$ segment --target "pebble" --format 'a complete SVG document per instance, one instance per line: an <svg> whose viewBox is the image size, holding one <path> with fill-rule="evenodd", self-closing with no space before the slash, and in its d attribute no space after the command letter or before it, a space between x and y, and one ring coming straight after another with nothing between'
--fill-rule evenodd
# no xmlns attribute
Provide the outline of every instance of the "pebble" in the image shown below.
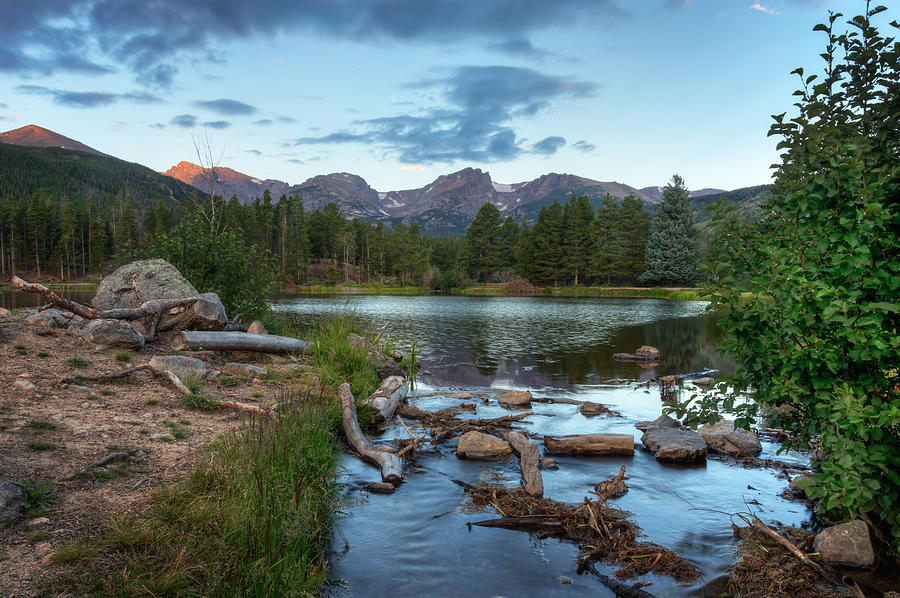
<svg viewBox="0 0 900 598"><path fill-rule="evenodd" d="M559 582L564 585L569 585L573 583L572 579L568 577L564 576L560 576L559 578Z"/></svg>
<svg viewBox="0 0 900 598"><path fill-rule="evenodd" d="M27 380L17 380L14 384L15 387L24 390L31 390L35 389L35 385L31 382Z"/></svg>
<svg viewBox="0 0 900 598"><path fill-rule="evenodd" d="M34 545L34 549L33 550L36 557L40 559L47 555L51 552L52 548L51 544L48 542L41 542Z"/></svg>
<svg viewBox="0 0 900 598"><path fill-rule="evenodd" d="M363 488L366 490L374 493L389 494L394 492L395 488L392 484L384 482L378 482L374 481L369 483Z"/></svg>
<svg viewBox="0 0 900 598"><path fill-rule="evenodd" d="M64 414L60 413L52 415L52 419L53 419L57 421L60 421L65 418Z"/></svg>
<svg viewBox="0 0 900 598"><path fill-rule="evenodd" d="M88 430L84 429L78 430L76 434L80 436L84 436L88 434Z"/></svg>
<svg viewBox="0 0 900 598"><path fill-rule="evenodd" d="M140 419L151 419L153 418L153 414L151 412L147 412L140 415Z"/></svg>
<svg viewBox="0 0 900 598"><path fill-rule="evenodd" d="M50 519L46 517L38 517L27 522L26 527L36 527L50 523Z"/></svg>
<svg viewBox="0 0 900 598"><path fill-rule="evenodd" d="M88 392L92 392L90 391L93 390L86 386L76 384L72 384L71 387L81 391Z"/></svg>

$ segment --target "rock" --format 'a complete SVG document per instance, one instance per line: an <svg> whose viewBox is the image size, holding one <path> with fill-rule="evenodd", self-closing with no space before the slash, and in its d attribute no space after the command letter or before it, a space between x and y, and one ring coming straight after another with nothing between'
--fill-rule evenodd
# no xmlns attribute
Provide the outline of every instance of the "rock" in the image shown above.
<svg viewBox="0 0 900 598"><path fill-rule="evenodd" d="M141 349L144 344L144 339L127 321L108 319L94 319L87 323L81 330L82 336L89 342L96 345L106 345L110 347L117 347L135 349Z"/></svg>
<svg viewBox="0 0 900 598"><path fill-rule="evenodd" d="M151 439L167 442L175 442L175 437L168 433L156 433L151 436Z"/></svg>
<svg viewBox="0 0 900 598"><path fill-rule="evenodd" d="M585 401L579 408L580 413L587 417L591 417L602 414L607 413L608 411L607 407L601 404L589 401Z"/></svg>
<svg viewBox="0 0 900 598"><path fill-rule="evenodd" d="M139 307L142 301L157 299L173 299L197 296L198 292L181 274L174 266L162 259L155 258L130 263L122 266L102 280L91 303L95 308L106 309ZM140 294L140 300L134 295L134 286L136 286Z"/></svg>
<svg viewBox="0 0 900 598"><path fill-rule="evenodd" d="M27 522L25 526L32 528L38 527L50 523L50 519L46 517L38 517Z"/></svg>
<svg viewBox="0 0 900 598"><path fill-rule="evenodd" d="M628 491L627 485L625 484L624 480L617 480L616 476L612 476L608 479L595 485L594 489L597 493L606 495L610 498L617 498L625 495Z"/></svg>
<svg viewBox="0 0 900 598"><path fill-rule="evenodd" d="M863 521L855 520L828 528L819 533L814 540L814 551L818 552L823 560L833 565L839 565L863 568L871 567L876 561L867 526Z"/></svg>
<svg viewBox="0 0 900 598"><path fill-rule="evenodd" d="M701 377L692 380L692 383L697 386L705 388L710 386L715 383L715 379L711 377Z"/></svg>
<svg viewBox="0 0 900 598"><path fill-rule="evenodd" d="M40 559L49 554L52 549L52 545L48 542L40 542L34 545L33 551L36 558Z"/></svg>
<svg viewBox="0 0 900 598"><path fill-rule="evenodd" d="M704 440L698 433L688 429L653 426L643 433L641 441L644 445L659 461L690 462L705 459L707 452L707 446Z"/></svg>
<svg viewBox="0 0 900 598"><path fill-rule="evenodd" d="M468 392L458 392L456 393L448 393L444 395L446 398L457 399L468 399L472 398L472 394Z"/></svg>
<svg viewBox="0 0 900 598"><path fill-rule="evenodd" d="M12 315L10 311L4 308L0 307L0 319L6 319L11 318Z"/></svg>
<svg viewBox="0 0 900 598"><path fill-rule="evenodd" d="M35 384L27 380L18 380L14 383L14 387L23 390L32 390L36 388Z"/></svg>
<svg viewBox="0 0 900 598"><path fill-rule="evenodd" d="M395 488L392 484L385 482L380 482L374 481L369 483L362 489L375 493L386 494L390 494L394 492Z"/></svg>
<svg viewBox="0 0 900 598"><path fill-rule="evenodd" d="M199 381L203 380L207 373L207 367L201 360L192 357L173 355L168 356L156 356L151 359L149 363L154 372L161 373L166 370L171 371L183 381L186 377Z"/></svg>
<svg viewBox="0 0 900 598"><path fill-rule="evenodd" d="M403 370L389 357L383 353L372 343L366 339L351 332L348 336L348 341L351 346L361 349L366 352L369 362L375 369L378 374L379 378L384 379L391 376L405 376Z"/></svg>
<svg viewBox="0 0 900 598"><path fill-rule="evenodd" d="M457 457L466 459L477 460L501 460L512 454L512 449L508 442L491 435L476 431L471 431L461 435L457 448Z"/></svg>
<svg viewBox="0 0 900 598"><path fill-rule="evenodd" d="M175 327L179 329L202 330L222 330L228 321L223 303L216 293L208 292L199 295L200 299L188 310L184 314L178 321Z"/></svg>
<svg viewBox="0 0 900 598"><path fill-rule="evenodd" d="M267 370L261 367L249 364L234 362L236 363L227 363L220 366L222 371L231 376L253 378L266 374Z"/></svg>
<svg viewBox="0 0 900 598"><path fill-rule="evenodd" d="M499 404L522 407L530 407L532 396L530 392L526 391L509 391L502 394L498 399Z"/></svg>
<svg viewBox="0 0 900 598"><path fill-rule="evenodd" d="M69 322L69 318L73 315L71 312L64 312L57 308L51 308L32 314L25 318L24 322L29 325L40 326L51 328L58 328L67 326Z"/></svg>
<svg viewBox="0 0 900 598"><path fill-rule="evenodd" d="M561 584L565 585L569 585L573 583L572 579L568 577L564 576L560 576L558 579Z"/></svg>
<svg viewBox="0 0 900 598"><path fill-rule="evenodd" d="M680 422L666 415L660 415L656 420L650 421L643 421L635 423L635 427L645 432L651 428L657 427L658 428L673 428L680 427Z"/></svg>
<svg viewBox="0 0 900 598"><path fill-rule="evenodd" d="M0 483L0 524L4 524L17 518L25 502L27 496L23 487L17 483L5 481Z"/></svg>
<svg viewBox="0 0 900 598"><path fill-rule="evenodd" d="M254 320L250 325L247 330L248 333L253 334L268 334L262 322L258 320Z"/></svg>
<svg viewBox="0 0 900 598"><path fill-rule="evenodd" d="M75 331L81 331L86 325L90 321L80 316L75 315L69 320L68 325L68 329Z"/></svg>
<svg viewBox="0 0 900 598"><path fill-rule="evenodd" d="M660 352L657 348L647 345L643 345L635 351L635 355L642 357L646 359L658 359L660 356Z"/></svg>
<svg viewBox="0 0 900 598"><path fill-rule="evenodd" d="M543 469L554 470L558 469L557 463L555 459L551 457L546 457L541 460L541 465Z"/></svg>
<svg viewBox="0 0 900 598"><path fill-rule="evenodd" d="M735 457L756 456L762 451L761 443L754 433L745 429L736 429L732 420L723 419L713 424L706 424L697 430L706 443L709 451L725 454Z"/></svg>

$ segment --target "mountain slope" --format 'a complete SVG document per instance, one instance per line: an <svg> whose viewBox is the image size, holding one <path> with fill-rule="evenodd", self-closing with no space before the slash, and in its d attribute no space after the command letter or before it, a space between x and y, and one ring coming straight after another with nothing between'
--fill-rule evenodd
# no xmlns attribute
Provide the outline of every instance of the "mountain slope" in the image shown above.
<svg viewBox="0 0 900 598"><path fill-rule="evenodd" d="M0 143L23 146L36 147L52 147L84 152L102 156L107 155L82 143L36 125L28 125L17 129L0 133Z"/></svg>
<svg viewBox="0 0 900 598"><path fill-rule="evenodd" d="M226 167L216 167L214 171L216 178L215 193L226 199L236 196L242 203L251 203L255 198L263 196L264 191L268 190L276 201L283 194L287 193L290 187L288 183L272 179L261 180ZM172 177L208 193L209 189L209 183L204 170L201 166L183 160L162 174Z"/></svg>

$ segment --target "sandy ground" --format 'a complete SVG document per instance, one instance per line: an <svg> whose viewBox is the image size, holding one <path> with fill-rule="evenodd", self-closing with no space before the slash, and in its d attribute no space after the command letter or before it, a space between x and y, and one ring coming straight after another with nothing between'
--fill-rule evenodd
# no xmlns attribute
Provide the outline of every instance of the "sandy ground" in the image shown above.
<svg viewBox="0 0 900 598"><path fill-rule="evenodd" d="M74 331L25 325L22 310L0 320L0 480L37 485L50 480L50 503L45 512L33 511L9 525L0 525L0 597L32 595L39 581L57 567L52 561L53 550L71 539L100 529L111 517L143 509L153 489L183 477L204 451L196 450L247 417L236 411L197 412L180 405L181 395L147 372L140 372L119 382L87 382L82 385L64 384L60 380L78 373L86 375L114 372L148 362L152 356L168 352L148 346L125 362L115 359L119 350L94 347ZM219 398L266 405L284 395L287 384L245 379L226 383L211 382L207 388ZM83 467L115 451L142 448L147 457L109 465L105 474L78 474ZM279 372L298 367L288 359L268 358L268 363L256 364ZM212 369L226 362L223 356L207 353L198 356ZM156 434L172 433L172 423L187 436L183 439L154 438ZM68 361L76 356L90 363L76 370ZM14 385L18 380L29 380L36 388L27 391Z"/></svg>

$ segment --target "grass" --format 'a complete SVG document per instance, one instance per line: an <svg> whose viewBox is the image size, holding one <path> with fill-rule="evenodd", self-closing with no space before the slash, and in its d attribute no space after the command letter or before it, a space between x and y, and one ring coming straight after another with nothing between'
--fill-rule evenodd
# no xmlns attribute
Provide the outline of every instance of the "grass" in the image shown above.
<svg viewBox="0 0 900 598"><path fill-rule="evenodd" d="M30 420L26 425L33 430L40 431L56 430L57 428L56 424L45 420Z"/></svg>
<svg viewBox="0 0 900 598"><path fill-rule="evenodd" d="M76 368L85 368L90 366L91 362L82 358L78 357L73 357L69 359L68 358L67 362L71 367Z"/></svg>
<svg viewBox="0 0 900 598"><path fill-rule="evenodd" d="M50 353L43 351L41 351L37 353L36 354L37 357L45 358L50 356Z"/></svg>
<svg viewBox="0 0 900 598"><path fill-rule="evenodd" d="M49 532L43 531L35 531L37 532L32 532L26 535L26 540L29 542L34 543L42 541L48 539L50 536Z"/></svg>
<svg viewBox="0 0 900 598"><path fill-rule="evenodd" d="M639 288L590 286L566 287L535 287L535 296L633 298L652 298L682 301L709 300L706 296L701 294L698 289L674 289L659 287ZM468 296L507 296L507 290L505 286L471 285L461 289L453 289L452 293Z"/></svg>
<svg viewBox="0 0 900 598"><path fill-rule="evenodd" d="M56 502L52 495L52 481L48 479L43 482L34 485L27 481L20 483L26 496L20 516L25 519L30 519L37 515L43 514L48 512Z"/></svg>
<svg viewBox="0 0 900 598"><path fill-rule="evenodd" d="M169 428L171 435L176 439L181 440L186 439L188 435L186 430L177 423L166 420L162 423Z"/></svg>
<svg viewBox="0 0 900 598"><path fill-rule="evenodd" d="M65 574L48 582L47 591L94 595L225 595L256 596L301 595L319 591L326 574L325 550L338 497L335 484L336 465L334 427L323 398L309 398L271 420L254 419L240 429L225 434L186 480L175 486L156 491L146 513L115 519L97 537L75 541L59 549L54 560L71 565Z"/></svg>
<svg viewBox="0 0 900 598"><path fill-rule="evenodd" d="M189 409L197 411L217 411L220 407L216 400L205 394L199 394L193 392L183 396L181 400L182 405Z"/></svg>
<svg viewBox="0 0 900 598"><path fill-rule="evenodd" d="M27 355L28 351L27 347L23 345L15 345L16 352L20 355Z"/></svg>
<svg viewBox="0 0 900 598"><path fill-rule="evenodd" d="M49 451L54 450L57 448L55 444L49 442L43 441L33 441L26 444L30 449L36 451Z"/></svg>
<svg viewBox="0 0 900 598"><path fill-rule="evenodd" d="M423 295L428 293L428 289L424 287L408 286L395 287L379 285L375 285L371 286L363 284L336 285L313 284L315 285L301 286L298 290L299 294L308 295L356 294L361 295L397 295L408 296Z"/></svg>
<svg viewBox="0 0 900 598"><path fill-rule="evenodd" d="M264 397L264 393L261 391L253 391L250 395L254 398L260 398Z"/></svg>
<svg viewBox="0 0 900 598"><path fill-rule="evenodd" d="M132 359L132 355L130 351L124 350L116 351L114 355L116 360L122 362L128 362Z"/></svg>
<svg viewBox="0 0 900 598"><path fill-rule="evenodd" d="M144 404L148 406L152 406L159 405L160 403L161 402L157 399L147 399Z"/></svg>
<svg viewBox="0 0 900 598"><path fill-rule="evenodd" d="M101 391L100 389L100 394L106 396L114 396L115 392L109 389L102 389Z"/></svg>

